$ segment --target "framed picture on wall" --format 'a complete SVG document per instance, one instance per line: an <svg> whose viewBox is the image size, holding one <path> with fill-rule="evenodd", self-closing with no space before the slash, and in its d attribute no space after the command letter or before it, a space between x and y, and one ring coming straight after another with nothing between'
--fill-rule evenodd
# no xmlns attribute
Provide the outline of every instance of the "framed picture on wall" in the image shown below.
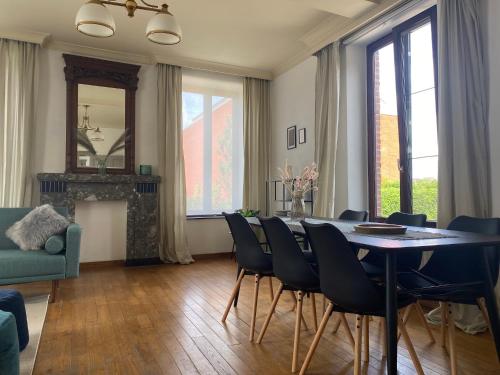
<svg viewBox="0 0 500 375"><path fill-rule="evenodd" d="M299 144L303 144L306 143L306 128L300 128L298 132L298 142Z"/></svg>
<svg viewBox="0 0 500 375"><path fill-rule="evenodd" d="M296 126L292 126L288 128L287 129L287 149L293 149L297 147L297 137Z"/></svg>

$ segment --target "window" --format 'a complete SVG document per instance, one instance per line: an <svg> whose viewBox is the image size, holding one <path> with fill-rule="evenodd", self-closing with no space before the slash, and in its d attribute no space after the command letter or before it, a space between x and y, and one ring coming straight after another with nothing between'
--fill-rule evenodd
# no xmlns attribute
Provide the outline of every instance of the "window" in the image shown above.
<svg viewBox="0 0 500 375"><path fill-rule="evenodd" d="M185 163L187 215L209 215L242 208L243 143L242 126L243 119L242 110L242 96L243 86L242 79L218 74L189 70L183 70L183 146Z"/></svg>
<svg viewBox="0 0 500 375"><path fill-rule="evenodd" d="M434 7L394 28L390 34L367 46L368 70L368 108L370 208L371 220L383 218L396 211L412 213L425 213L430 221L437 220L437 196L438 190L437 171L438 161L436 95L436 8Z"/></svg>

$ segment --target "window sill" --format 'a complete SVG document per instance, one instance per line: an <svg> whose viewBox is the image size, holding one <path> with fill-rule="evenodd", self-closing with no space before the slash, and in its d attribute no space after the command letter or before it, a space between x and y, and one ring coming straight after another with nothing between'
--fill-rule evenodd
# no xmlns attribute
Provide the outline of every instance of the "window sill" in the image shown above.
<svg viewBox="0 0 500 375"><path fill-rule="evenodd" d="M198 220L217 219L224 219L224 216L221 214L208 214L206 215L187 215L186 218L188 220Z"/></svg>

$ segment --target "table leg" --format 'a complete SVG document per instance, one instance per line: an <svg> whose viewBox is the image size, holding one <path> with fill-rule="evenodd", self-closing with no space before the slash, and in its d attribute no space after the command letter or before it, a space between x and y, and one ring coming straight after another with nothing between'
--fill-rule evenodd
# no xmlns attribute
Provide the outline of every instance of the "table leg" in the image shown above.
<svg viewBox="0 0 500 375"><path fill-rule="evenodd" d="M233 304L234 307L238 307L237 306L239 295L239 290L238 290L235 296ZM238 265L237 270L237 278L238 278L241 271L241 267L242 266Z"/></svg>
<svg viewBox="0 0 500 375"><path fill-rule="evenodd" d="M490 261L486 250L483 250L483 262L485 290L485 300L489 318L493 337L494 338L498 360L500 361L500 323L498 309L495 292L495 283L492 279L490 264L489 265Z"/></svg>
<svg viewBox="0 0 500 375"><path fill-rule="evenodd" d="M397 324L398 320L397 303L397 279L396 275L397 261L395 252L387 252L385 256L386 260L385 268L386 274L386 329L387 361L387 375L397 375Z"/></svg>

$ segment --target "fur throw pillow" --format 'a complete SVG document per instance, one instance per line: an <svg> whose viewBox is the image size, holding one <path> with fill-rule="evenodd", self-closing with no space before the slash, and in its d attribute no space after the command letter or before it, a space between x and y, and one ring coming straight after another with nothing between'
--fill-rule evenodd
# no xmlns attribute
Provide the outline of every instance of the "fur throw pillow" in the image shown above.
<svg viewBox="0 0 500 375"><path fill-rule="evenodd" d="M42 248L49 237L56 234L62 233L70 224L69 220L55 211L51 205L46 204L35 208L31 211L22 219L14 223L6 232L6 236L16 244L23 250L37 250Z"/></svg>

